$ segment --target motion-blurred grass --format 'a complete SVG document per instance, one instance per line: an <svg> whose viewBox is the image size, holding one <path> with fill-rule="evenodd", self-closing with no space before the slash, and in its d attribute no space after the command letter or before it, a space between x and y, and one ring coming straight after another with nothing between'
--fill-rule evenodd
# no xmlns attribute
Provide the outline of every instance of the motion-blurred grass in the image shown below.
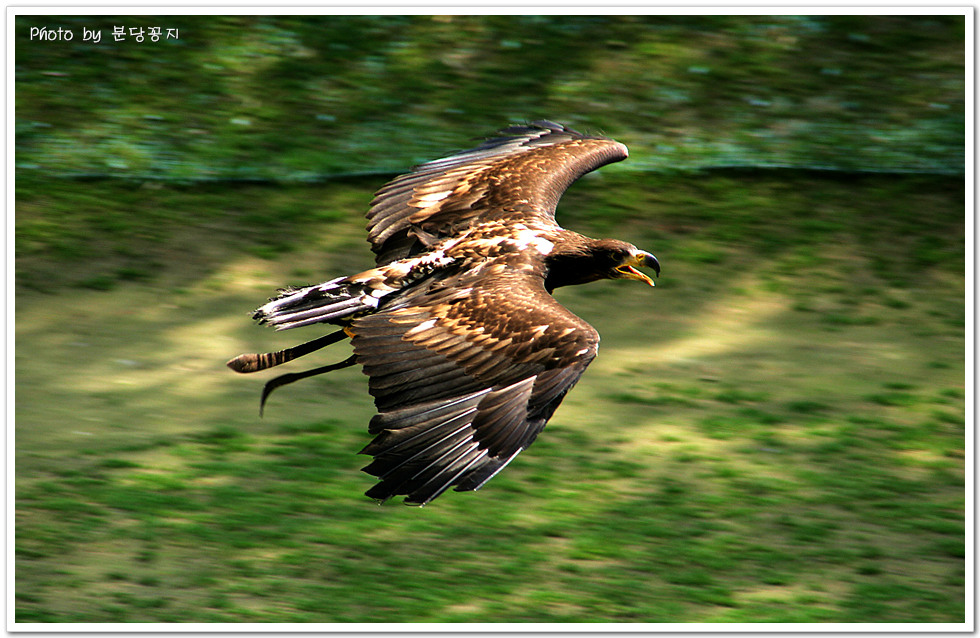
<svg viewBox="0 0 980 638"><path fill-rule="evenodd" d="M560 299L603 333L601 354L536 444L478 493L446 495L427 508L378 507L360 494L372 483L359 469L371 407L363 376L351 369L278 391L261 421L256 414L261 378L236 376L222 366L232 354L287 346L304 337L251 326L247 313L279 285L319 280L370 264L360 218L373 186L155 188L136 191L114 184L64 185L20 202L25 223L34 205L66 214L58 257L43 247L56 239L36 232L18 253L17 344L17 617L19 621L492 622L958 622L964 615L963 184L951 179L882 177L843 179L796 176L690 176L668 179L649 176L585 179L565 197L562 220L577 231L626 238L658 254L665 271L655 290L610 282L560 291ZM346 349L338 346L317 359L343 359Z"/></svg>
<svg viewBox="0 0 980 638"><path fill-rule="evenodd" d="M630 139L634 157L628 170L770 165L872 171L922 171L958 174L964 170L965 22L963 15L551 16L18 16L17 21L17 163L23 173L199 180L233 178L303 181L326 175L402 170L511 122L545 118ZM178 39L114 41L114 27L177 29ZM30 27L72 29L72 42L30 40ZM103 33L100 43L82 42L83 28Z"/></svg>
<svg viewBox="0 0 980 638"><path fill-rule="evenodd" d="M24 29L32 24L102 27L104 35L132 18L19 16L17 21L16 340L16 620L26 622L955 622L964 621L964 236L962 16L496 17L144 17L140 22L179 27L182 39L167 46L29 42ZM614 135L631 147L631 159L584 178L563 199L558 218L569 229L628 240L658 255L665 270L655 289L611 281L557 292L560 299L603 333L600 355L534 446L478 493L447 494L426 508L379 507L361 495L372 479L358 470L372 407L363 375L350 369L278 390L259 420L258 393L268 375L234 376L222 363L239 352L280 349L317 333L276 333L252 325L248 313L279 286L318 281L370 266L362 213L388 172L440 155L506 123L543 116ZM716 170L731 165L829 168L837 170ZM311 366L348 356L340 344L314 356ZM304 183L313 177L362 172L380 175Z"/></svg>

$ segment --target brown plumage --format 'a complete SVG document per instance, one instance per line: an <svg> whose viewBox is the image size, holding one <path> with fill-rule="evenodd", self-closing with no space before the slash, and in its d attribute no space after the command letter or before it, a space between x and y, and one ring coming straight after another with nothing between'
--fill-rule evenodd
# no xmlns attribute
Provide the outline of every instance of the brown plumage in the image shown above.
<svg viewBox="0 0 980 638"><path fill-rule="evenodd" d="M368 426L375 439L361 451L375 458L364 470L381 479L367 494L382 501L401 494L409 504L426 504L452 486L458 491L478 489L534 441L563 398L596 355L600 335L591 326L558 303L549 293L557 287L610 278L634 279L653 284L637 267L660 269L656 257L620 240L595 240L561 228L554 219L555 207L566 188L583 174L627 157L627 147L611 139L584 135L549 121L511 127L474 149L422 165L379 189L368 213L368 238L376 257L376 268L318 285L286 290L256 311L255 318L280 330L325 322L341 326L343 330L276 353L239 355L228 364L238 372L252 372L283 363L350 336L354 355L343 363L275 378L266 385L262 404L272 389L298 379L356 363L363 365L378 412Z"/></svg>

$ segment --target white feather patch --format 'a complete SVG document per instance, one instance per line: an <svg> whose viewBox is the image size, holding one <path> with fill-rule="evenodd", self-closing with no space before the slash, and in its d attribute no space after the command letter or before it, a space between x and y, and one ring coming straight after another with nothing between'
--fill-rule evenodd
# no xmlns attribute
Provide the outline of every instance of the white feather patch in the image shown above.
<svg viewBox="0 0 980 638"><path fill-rule="evenodd" d="M411 336L422 332L429 329L435 325L436 321L435 319L430 319L414 327L406 332L404 336Z"/></svg>
<svg viewBox="0 0 980 638"><path fill-rule="evenodd" d="M434 204L448 197L454 191L448 190L429 193L415 197L418 204L424 207Z"/></svg>
<svg viewBox="0 0 980 638"><path fill-rule="evenodd" d="M526 250L531 247L535 249L543 255L548 255L554 249L554 244L546 239L540 236L537 231L522 229L517 233L516 240L516 247L520 250Z"/></svg>

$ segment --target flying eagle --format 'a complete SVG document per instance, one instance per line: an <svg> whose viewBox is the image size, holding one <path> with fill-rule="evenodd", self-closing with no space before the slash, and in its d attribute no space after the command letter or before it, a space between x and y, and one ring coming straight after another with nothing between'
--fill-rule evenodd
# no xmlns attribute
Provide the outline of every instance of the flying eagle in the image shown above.
<svg viewBox="0 0 980 638"><path fill-rule="evenodd" d="M295 347L272 353L240 355L227 363L236 372L251 372L272 367L349 337L354 355L340 363L278 377L266 384L261 404L275 387L306 377L355 364L362 366L378 411L368 426L375 438L360 452L375 457L363 470L381 480L365 494L381 501L403 494L407 504L424 505L451 487L458 491L479 489L534 441L562 400L597 354L599 335L595 329L556 301L551 294L555 288L605 279L631 279L654 285L639 267L661 271L656 257L626 242L610 239L596 240L559 227L554 213L561 194L579 177L606 164L627 159L627 147L609 138L585 135L547 120L525 125L508 127L473 149L420 165L378 190L368 213L368 238L377 261L374 268L317 285L285 289L254 313L255 320L282 330L323 323L338 325L343 329Z"/></svg>

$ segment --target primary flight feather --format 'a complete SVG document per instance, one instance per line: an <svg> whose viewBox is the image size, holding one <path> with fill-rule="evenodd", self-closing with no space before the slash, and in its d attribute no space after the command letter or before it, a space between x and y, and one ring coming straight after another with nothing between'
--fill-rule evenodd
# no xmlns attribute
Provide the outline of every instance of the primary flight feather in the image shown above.
<svg viewBox="0 0 980 638"><path fill-rule="evenodd" d="M648 267L660 274L656 257L620 240L596 240L560 227L554 219L558 200L571 183L586 173L629 156L625 146L608 138L585 135L553 122L540 121L504 129L476 148L421 165L378 190L368 213L368 239L376 257L376 268L316 285L287 289L256 311L253 317L280 330L326 322L343 329L281 352L240 355L227 364L239 373L276 366L349 336L354 354L342 363L274 378L263 391L262 404L273 389L301 378L360 363L378 411L368 426L375 439L361 451L375 458L364 470L380 479L366 494L382 501L403 494L406 503L424 505L450 488L463 492L481 487L535 440L564 397L596 355L600 337L594 328L558 303L550 293L557 287L605 279L633 279L653 284L638 268Z"/></svg>

